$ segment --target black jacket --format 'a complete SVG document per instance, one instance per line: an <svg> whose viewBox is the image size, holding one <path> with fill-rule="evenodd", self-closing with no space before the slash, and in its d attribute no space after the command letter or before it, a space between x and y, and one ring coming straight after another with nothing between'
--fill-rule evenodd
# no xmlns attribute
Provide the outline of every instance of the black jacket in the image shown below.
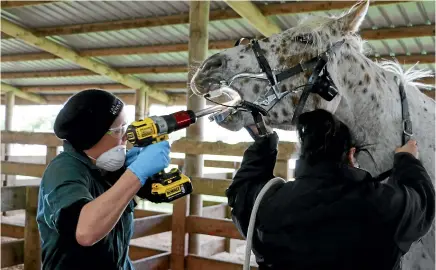
<svg viewBox="0 0 436 270"><path fill-rule="evenodd" d="M395 155L393 173L386 184L372 182L370 174L363 170L328 162L310 166L303 160L298 160L296 165L295 180L272 188L264 197L258 211L253 241L253 249L260 269L272 269L313 270L317 269L354 270L365 269L382 270L399 268L399 258L409 250L412 243L418 240L428 232L435 215L434 200L434 188L430 179L421 162L408 153L399 153ZM277 152L278 137L276 133L267 137L258 139L246 150L242 163L226 193L232 212L232 218L241 234L246 237L250 215L256 197L266 182L274 177L273 173Z"/></svg>

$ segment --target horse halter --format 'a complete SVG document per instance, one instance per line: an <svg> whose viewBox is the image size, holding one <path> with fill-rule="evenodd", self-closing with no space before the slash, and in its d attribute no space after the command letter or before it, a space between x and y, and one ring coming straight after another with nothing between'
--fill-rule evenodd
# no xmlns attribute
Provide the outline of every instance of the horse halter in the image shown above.
<svg viewBox="0 0 436 270"><path fill-rule="evenodd" d="M269 93L271 89L274 93L260 100L252 102L245 101L245 104L251 104L258 108L264 116L268 112L259 106L268 106L275 100L279 101L288 94L298 92L292 89L281 93L278 89L280 82L294 76L306 71L312 69L312 73L305 87L294 112L291 124L295 124L298 117L303 111L307 99L311 93L315 93L319 95L325 100L330 101L338 94L338 90L330 78L326 68L328 57L330 51L339 47L346 41L344 40L338 41L324 52L304 62L302 61L297 65L277 73L272 70L260 47L259 43L257 39L250 39L250 46L254 53L261 71L258 73L240 73L235 75L228 81L222 81L220 82L223 87L231 87L231 85L236 79L245 78L249 78L262 80L266 80L269 82L266 93ZM245 38L242 38L236 42L235 46L240 45ZM216 120L224 118L216 115L211 117Z"/></svg>

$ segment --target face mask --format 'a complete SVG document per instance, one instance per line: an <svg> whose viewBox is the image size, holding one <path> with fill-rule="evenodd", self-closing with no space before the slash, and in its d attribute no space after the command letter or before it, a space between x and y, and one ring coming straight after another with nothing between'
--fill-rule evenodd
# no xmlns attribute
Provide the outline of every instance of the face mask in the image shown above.
<svg viewBox="0 0 436 270"><path fill-rule="evenodd" d="M99 156L96 160L96 166L104 170L112 172L117 170L119 169L124 165L126 157L126 146L122 145L119 145L105 152Z"/></svg>

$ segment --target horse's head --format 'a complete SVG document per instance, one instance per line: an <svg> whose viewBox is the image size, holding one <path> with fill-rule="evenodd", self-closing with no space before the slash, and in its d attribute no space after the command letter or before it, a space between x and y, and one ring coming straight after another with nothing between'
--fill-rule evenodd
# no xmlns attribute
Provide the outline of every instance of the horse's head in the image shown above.
<svg viewBox="0 0 436 270"><path fill-rule="evenodd" d="M365 16L370 2L360 2L343 15L329 18L321 17L309 18L300 22L297 26L289 29L281 33L259 41L261 54L264 55L271 69L276 73L290 68L315 57L328 49L337 42L345 39L351 41L347 43L347 47L351 46L360 51L360 42L352 42L360 39L355 35ZM243 73L260 73L260 67L251 44L241 44L216 54L205 60L193 78L190 84L195 84L194 91L198 96L220 88L220 81L228 81L236 75ZM299 101L301 92L296 92L285 96L282 100L272 107L276 100L272 101L269 105L265 105L265 109L270 109L266 122L274 127L282 129L291 129L290 120ZM242 98L247 101L253 102L261 100L275 93L268 87L269 81L243 77L234 80L231 87L238 91ZM238 111L218 124L228 129L235 131L253 123L252 115L243 111ZM276 90L282 93L306 84L312 73L312 69L308 69L280 82ZM317 107L324 107L338 104L337 99L327 102L317 95L311 95L305 106L305 110ZM327 67L331 65L330 61L336 52L332 50L329 55Z"/></svg>

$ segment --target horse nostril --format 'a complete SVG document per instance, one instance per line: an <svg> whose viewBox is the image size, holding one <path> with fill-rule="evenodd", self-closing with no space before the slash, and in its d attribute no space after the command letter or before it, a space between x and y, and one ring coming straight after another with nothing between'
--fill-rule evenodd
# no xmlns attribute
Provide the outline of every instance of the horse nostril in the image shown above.
<svg viewBox="0 0 436 270"><path fill-rule="evenodd" d="M214 57L212 57L204 64L203 71L206 72L210 73L208 72L214 71L219 69L223 66L223 62L222 57L221 57L217 55Z"/></svg>

